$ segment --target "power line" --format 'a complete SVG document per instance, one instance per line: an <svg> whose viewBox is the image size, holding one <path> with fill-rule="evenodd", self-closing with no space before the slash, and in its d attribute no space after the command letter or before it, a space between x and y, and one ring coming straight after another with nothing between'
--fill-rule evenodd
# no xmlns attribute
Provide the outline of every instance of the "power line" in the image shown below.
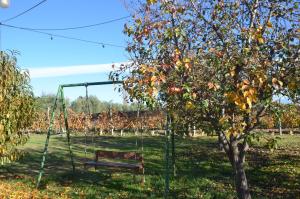
<svg viewBox="0 0 300 199"><path fill-rule="evenodd" d="M25 28L11 25L0 23L0 26L2 26L15 29L23 30L37 33L49 36L52 40L54 38L52 37L65 38L63 39L74 40L89 43L100 45L102 45L102 47L109 46L121 48L125 48L124 46L108 43L101 42L89 40L73 37L66 36L64 35L48 33L49 32L44 32L32 29Z"/></svg>
<svg viewBox="0 0 300 199"><path fill-rule="evenodd" d="M81 29L88 28L92 27L99 26L107 24L118 21L131 17L130 16L129 14L128 16L126 16L119 18L114 19L106 21L93 24L86 25L80 26L71 27L61 28L38 28L22 27L22 28L34 30L41 31L55 31L70 30Z"/></svg>
<svg viewBox="0 0 300 199"><path fill-rule="evenodd" d="M17 15L2 21L3 22L7 22L12 20L23 15L37 7L42 4L46 2L48 0L44 0L40 2L28 9L18 14Z"/></svg>

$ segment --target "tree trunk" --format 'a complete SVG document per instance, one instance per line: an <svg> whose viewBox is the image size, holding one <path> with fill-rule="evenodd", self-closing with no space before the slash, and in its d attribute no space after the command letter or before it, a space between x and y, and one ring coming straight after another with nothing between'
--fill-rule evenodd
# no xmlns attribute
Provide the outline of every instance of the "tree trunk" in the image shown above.
<svg viewBox="0 0 300 199"><path fill-rule="evenodd" d="M235 169L235 185L237 194L239 199L251 199L251 197L250 193L246 176L244 168L243 162L238 161L236 164Z"/></svg>
<svg viewBox="0 0 300 199"><path fill-rule="evenodd" d="M248 147L248 146L247 142L239 143L235 140L230 139L228 141L224 133L220 132L218 133L219 143L219 147L223 147L222 148L226 153L229 160L232 166L234 172L235 186L237 195L239 199L251 199L251 195L249 189L245 171L244 167L245 157L245 153Z"/></svg>
<svg viewBox="0 0 300 199"><path fill-rule="evenodd" d="M224 147L223 144L222 139L225 139L223 138L222 137L223 134L219 133L218 136L218 147L220 151L224 151Z"/></svg>
<svg viewBox="0 0 300 199"><path fill-rule="evenodd" d="M230 149L228 155L234 170L235 186L238 198L241 199L251 199L251 197L249 189L245 171L244 167L245 157L245 148L247 144L247 143L242 144L237 142L238 141L231 141L230 144Z"/></svg>

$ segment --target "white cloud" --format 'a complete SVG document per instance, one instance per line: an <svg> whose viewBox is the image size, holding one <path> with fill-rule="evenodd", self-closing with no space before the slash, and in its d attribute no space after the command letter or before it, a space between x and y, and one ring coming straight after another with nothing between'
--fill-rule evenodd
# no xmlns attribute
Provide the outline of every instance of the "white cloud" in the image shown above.
<svg viewBox="0 0 300 199"><path fill-rule="evenodd" d="M127 64L127 61L123 63L104 64L88 65L66 66L60 67L48 67L32 68L28 68L30 75L31 78L37 78L52 77L65 76L76 75L87 74L100 73L109 72L113 70L112 67L113 64L117 67L121 65L122 64Z"/></svg>

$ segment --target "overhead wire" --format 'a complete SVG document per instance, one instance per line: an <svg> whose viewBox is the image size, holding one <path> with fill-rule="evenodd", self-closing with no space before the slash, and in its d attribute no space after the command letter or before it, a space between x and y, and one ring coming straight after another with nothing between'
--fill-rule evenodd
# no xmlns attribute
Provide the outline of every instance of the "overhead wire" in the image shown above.
<svg viewBox="0 0 300 199"><path fill-rule="evenodd" d="M111 23L125 19L129 18L131 16L129 15L127 16L126 16L110 20L106 21L93 24L78 26L62 28L37 28L25 27L21 27L24 28L33 30L44 31L56 31L73 30L80 29L89 28L97 26L99 26Z"/></svg>
<svg viewBox="0 0 300 199"><path fill-rule="evenodd" d="M71 27L61 28L35 28L23 27L6 24L5 22L7 22L17 18L23 15L37 7L46 2L48 0L43 0L26 10L14 16L7 19L1 21L0 24L0 29L2 25L3 26L10 28L12 28L22 30L29 31L45 35L50 36L50 37L52 41L54 36L55 37L66 39L79 41L89 43L100 45L104 48L105 46L109 46L121 48L125 48L124 46L108 43L101 42L89 40L73 37L63 35L59 34L55 34L47 32L42 32L44 31L48 31L69 30L73 30L87 28L98 26L118 21L125 19L130 17L130 15L119 18L114 19L107 21L87 25Z"/></svg>
<svg viewBox="0 0 300 199"><path fill-rule="evenodd" d="M3 22L7 22L17 18L23 15L37 7L46 2L48 0L44 0L42 1L41 1L28 9L14 16L7 19L0 21Z"/></svg>
<svg viewBox="0 0 300 199"><path fill-rule="evenodd" d="M47 32L40 31L26 28L12 25L1 23L0 22L0 26L22 30L33 32L49 36L52 40L54 38L52 37L62 38L66 39L79 41L89 43L100 45L102 45L102 47L108 46L121 48L125 48L124 46L108 43L101 42L89 40L73 37L63 35L59 34L55 34Z"/></svg>

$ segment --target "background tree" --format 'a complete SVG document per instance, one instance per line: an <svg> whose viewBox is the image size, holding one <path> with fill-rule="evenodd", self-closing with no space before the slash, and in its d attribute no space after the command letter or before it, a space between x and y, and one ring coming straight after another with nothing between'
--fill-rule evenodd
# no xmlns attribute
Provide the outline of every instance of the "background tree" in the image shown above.
<svg viewBox="0 0 300 199"><path fill-rule="evenodd" d="M102 101L97 98L97 96L91 95L90 94L88 101L88 103L91 113L93 113L108 112L110 109L111 108L115 110L116 111L136 111L138 108L138 104L136 103L123 104L119 103L115 103L111 101ZM78 113L82 112L86 112L86 98L81 96L78 97L78 98L71 102L70 108L74 111ZM147 107L142 106L141 109L145 109Z"/></svg>
<svg viewBox="0 0 300 199"><path fill-rule="evenodd" d="M1 70L0 79L0 138L0 165L14 160L18 157L20 153L16 148L16 146L24 144L27 140L27 136L25 130L31 123L34 118L34 100L32 90L30 84L29 86L30 81L28 73L20 70L17 66L17 61L14 55L16 53L9 54L2 51L0 53L0 72Z"/></svg>
<svg viewBox="0 0 300 199"><path fill-rule="evenodd" d="M105 103L100 102L100 101L96 96L90 95L88 101L88 105L91 112L92 113L98 113L102 111L102 110L106 108L106 107ZM77 99L72 102L70 108L74 111L78 113L81 112L86 113L87 111L87 105L86 98L81 96L80 95Z"/></svg>
<svg viewBox="0 0 300 199"><path fill-rule="evenodd" d="M158 104L163 105L174 118L183 115L189 115L188 120L197 122L199 126L216 132L230 162L234 172L236 192L239 198L251 198L244 167L246 153L249 141L255 137L252 130L260 124L260 119L266 110L270 108L273 96L278 95L287 95L295 100L299 99L299 65L299 8L298 2L290 0L280 1L268 0L264 1L252 0L201 0L197 1L191 0L186 1L174 0L147 0L147 2L139 4L132 23L125 25L125 32L130 38L127 50L132 55L132 64L125 66L120 66L120 69L111 74L112 79L124 78L127 90L131 97L144 101L151 106Z"/></svg>
<svg viewBox="0 0 300 199"><path fill-rule="evenodd" d="M35 102L37 111L41 111L41 112L49 110L48 109L48 108L52 109L56 95L52 94L43 94L39 97L37 97L35 98L36 104ZM67 99L65 101L67 107L71 106L70 105L70 101L71 100ZM59 102L60 104L60 101Z"/></svg>

